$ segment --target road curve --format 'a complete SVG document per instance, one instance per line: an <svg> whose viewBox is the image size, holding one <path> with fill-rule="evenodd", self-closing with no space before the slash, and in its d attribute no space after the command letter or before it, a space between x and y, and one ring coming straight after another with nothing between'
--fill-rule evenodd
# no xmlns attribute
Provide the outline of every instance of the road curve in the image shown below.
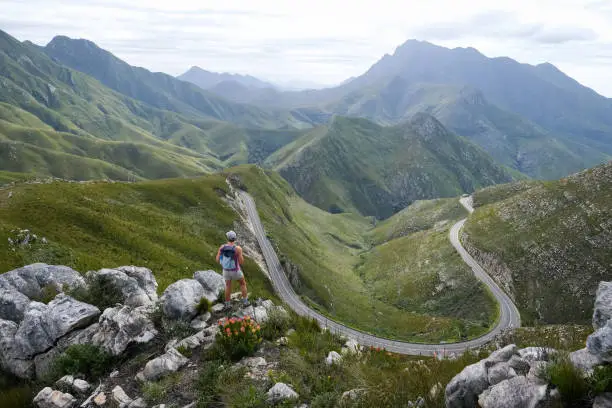
<svg viewBox="0 0 612 408"><path fill-rule="evenodd" d="M253 198L245 192L240 190L239 194L247 211L247 216L250 221L266 262L274 289L283 302L300 315L316 319L322 327L326 327L331 331L354 339L362 345L380 347L392 352L409 355L431 355L435 353L461 353L467 349L481 346L489 342L502 330L506 328L520 326L520 316L516 307L511 300L485 272L461 245L459 238L459 231L467 219L463 219L455 224L450 231L450 240L463 259L473 270L475 275L487 285L499 303L500 307L500 315L497 325L488 333L478 338L463 342L440 344L433 344L411 343L383 338L350 328L323 315L309 308L294 291L284 272L277 255L267 238L256 208ZM472 213L470 197L460 199L462 205Z"/></svg>

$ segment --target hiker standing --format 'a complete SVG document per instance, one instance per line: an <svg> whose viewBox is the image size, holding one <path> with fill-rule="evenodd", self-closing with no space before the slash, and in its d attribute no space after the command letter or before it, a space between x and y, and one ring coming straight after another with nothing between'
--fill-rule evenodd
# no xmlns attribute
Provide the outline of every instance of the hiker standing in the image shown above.
<svg viewBox="0 0 612 408"><path fill-rule="evenodd" d="M243 252L242 248L235 244L237 234L233 231L228 231L226 235L228 242L220 247L215 260L222 265L223 271L223 276L225 280L225 306L229 308L231 297L231 285L233 280L239 280L242 296L243 306L249 306L246 282L241 267L244 261Z"/></svg>

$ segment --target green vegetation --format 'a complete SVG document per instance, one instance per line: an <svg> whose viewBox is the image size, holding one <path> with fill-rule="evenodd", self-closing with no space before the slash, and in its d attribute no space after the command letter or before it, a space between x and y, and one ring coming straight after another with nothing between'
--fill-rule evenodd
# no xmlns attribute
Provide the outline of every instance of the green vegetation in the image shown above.
<svg viewBox="0 0 612 408"><path fill-rule="evenodd" d="M262 340L261 326L247 315L245 318L231 318L219 323L219 331L216 336L217 345L225 352L229 359L237 361L244 357L251 356L259 346Z"/></svg>
<svg viewBox="0 0 612 408"><path fill-rule="evenodd" d="M364 119L336 117L329 126L313 130L270 156L265 162L292 184L301 197L320 208L332 212L356 212L381 218L386 218L418 199L456 196L488 185L513 180L509 172L499 166L483 151L463 138L458 137L447 131L439 122L429 115L416 115L411 121L395 127L383 127Z"/></svg>
<svg viewBox="0 0 612 408"><path fill-rule="evenodd" d="M35 387L31 384L20 381L10 375L5 373L0 368L0 407L12 407L27 408L32 406L32 401L35 391Z"/></svg>
<svg viewBox="0 0 612 408"><path fill-rule="evenodd" d="M284 335L289 328L291 322L289 317L283 312L276 309L272 309L268 311L268 319L263 326L261 330L262 335L265 340L275 340Z"/></svg>
<svg viewBox="0 0 612 408"><path fill-rule="evenodd" d="M81 344L68 347L65 352L55 359L52 364L52 373L48 378L57 379L65 375L82 375L90 381L96 380L110 371L111 366L114 362L112 356L100 348L92 345L87 344L79 345Z"/></svg>
<svg viewBox="0 0 612 408"><path fill-rule="evenodd" d="M492 203L479 207L469 219L464 228L463 240L465 247L493 272L493 276L507 292L513 296L520 311L523 325L566 323L586 324L591 321L593 297L599 281L609 279L609 267L612 263L612 236L610 227L612 194L612 161L604 165L552 182L534 182L496 187L477 194L475 199L482 204Z"/></svg>
<svg viewBox="0 0 612 408"><path fill-rule="evenodd" d="M412 235L371 247L372 225L370 220L354 214L331 214L309 205L295 195L285 181L272 172L259 169L255 171L250 167L240 167L230 171L256 198L257 207L268 234L281 257L281 261L293 286L311 306L332 318L354 327L379 335L423 342L451 341L484 333L496 317L496 304L461 261L450 244L447 234L452 220L448 220L440 230L430 229L417 237ZM395 262L394 268L412 272L383 277L382 281L373 283L374 277L367 269L385 270L385 262ZM418 225L437 224L446 215L456 214L454 210L444 211L433 217L422 213ZM398 292L415 296L407 303L398 302ZM418 292L422 288L433 288L442 284L438 293ZM424 236L432 236L420 246L415 244ZM401 239L406 239L416 245L405 245ZM474 295L469 300L459 298L467 294ZM425 202L424 207L438 208ZM453 285L442 283L449 280L454 281ZM398 261L395 251L403 257ZM417 268L419 260L424 262Z"/></svg>
<svg viewBox="0 0 612 408"><path fill-rule="evenodd" d="M123 295L120 290L113 284L112 280L106 278L100 275L92 276L85 276L85 278L87 285L84 287L78 287L69 291L69 294L77 300L97 306L100 310L104 310L109 307L113 307L117 304L123 302Z"/></svg>
<svg viewBox="0 0 612 408"><path fill-rule="evenodd" d="M196 307L197 313L200 315L207 313L211 309L212 305L210 301L205 297L202 297Z"/></svg>

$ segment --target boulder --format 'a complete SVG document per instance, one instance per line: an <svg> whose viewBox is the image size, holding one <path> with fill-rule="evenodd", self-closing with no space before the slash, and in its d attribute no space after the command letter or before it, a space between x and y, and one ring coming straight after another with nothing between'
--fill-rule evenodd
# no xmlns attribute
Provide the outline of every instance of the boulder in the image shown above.
<svg viewBox="0 0 612 408"><path fill-rule="evenodd" d="M254 318L257 322L261 324L267 321L269 318L267 310L262 306L256 306L254 309Z"/></svg>
<svg viewBox="0 0 612 408"><path fill-rule="evenodd" d="M267 395L267 402L273 403L277 403L283 401L293 399L298 399L299 395L288 385L284 383L276 383L273 387L268 390Z"/></svg>
<svg viewBox="0 0 612 408"><path fill-rule="evenodd" d="M42 289L47 286L52 286L59 291L69 288L86 285L84 279L77 271L65 266L48 265L43 263L36 263L19 268L0 275L0 280L8 283L18 291L31 299L39 299L42 295Z"/></svg>
<svg viewBox="0 0 612 408"><path fill-rule="evenodd" d="M79 394L85 394L91 387L89 383L81 379L76 379L70 375L66 375L56 382L56 385L65 389L69 389L74 391Z"/></svg>
<svg viewBox="0 0 612 408"><path fill-rule="evenodd" d="M485 360L492 362L505 362L509 361L511 357L518 354L518 349L516 345L511 344L497 350L490 354L490 356Z"/></svg>
<svg viewBox="0 0 612 408"><path fill-rule="evenodd" d="M551 363L544 361L535 361L531 363L531 367L526 377L530 382L538 384L546 384L546 381L543 379L545 371L547 370L547 368Z"/></svg>
<svg viewBox="0 0 612 408"><path fill-rule="evenodd" d="M36 396L33 401L36 406L40 408L70 408L75 406L77 401L71 394L65 393L60 392L62 391L53 390L49 387L45 387L44 389L39 392Z"/></svg>
<svg viewBox="0 0 612 408"><path fill-rule="evenodd" d="M607 362L612 362L612 320L608 320L605 326L599 329L588 337L586 343L588 352L593 355L599 360Z"/></svg>
<svg viewBox="0 0 612 408"><path fill-rule="evenodd" d="M532 383L525 377L519 376L501 382L483 393L478 400L479 406L483 408L534 408L544 406L549 406L548 403L552 398L547 392L547 386Z"/></svg>
<svg viewBox="0 0 612 408"><path fill-rule="evenodd" d="M0 280L0 319L10 320L15 322L19 322L23 319L26 308L30 301L28 297L18 291L6 282L3 287Z"/></svg>
<svg viewBox="0 0 612 408"><path fill-rule="evenodd" d="M147 343L157 335L157 331L149 317L146 307L133 308L129 306L119 306L106 309L99 320L99 326L91 340L92 344L99 346L103 348L112 355L117 356L124 352L129 345L135 343Z"/></svg>
<svg viewBox="0 0 612 408"><path fill-rule="evenodd" d="M517 375L513 368L511 368L507 363L501 362L494 365L488 369L487 373L489 385L494 385L499 383L510 378L516 377Z"/></svg>
<svg viewBox="0 0 612 408"><path fill-rule="evenodd" d="M24 358L30 358L51 348L57 340L72 331L89 325L99 316L100 311L97 307L78 301L60 292L48 305L37 302L29 303L15 336L15 341Z"/></svg>
<svg viewBox="0 0 612 408"><path fill-rule="evenodd" d="M188 363L189 360L183 356L175 349L172 348L164 354L150 361L145 365L144 370L137 375L137 379L141 381L154 381L178 370Z"/></svg>
<svg viewBox="0 0 612 408"><path fill-rule="evenodd" d="M204 313L206 314L200 315L198 316L193 319L190 324L190 327L196 330L201 330L207 327L209 323L206 323L210 320L211 316L211 313L209 312Z"/></svg>
<svg viewBox="0 0 612 408"><path fill-rule="evenodd" d="M193 276L193 279L197 280L204 289L206 293L205 292L205 297L212 303L216 302L218 297L219 292L223 292L225 288L225 281L222 275L214 271L210 270L204 271L196 271Z"/></svg>
<svg viewBox="0 0 612 408"><path fill-rule="evenodd" d="M177 343L173 348L181 348L194 349L201 346L205 344L212 344L215 340L216 329L211 327L207 329L202 330L197 333L182 340Z"/></svg>
<svg viewBox="0 0 612 408"><path fill-rule="evenodd" d="M148 406L143 398L138 398L134 400L129 404L128 408L147 408L147 406Z"/></svg>
<svg viewBox="0 0 612 408"><path fill-rule="evenodd" d="M578 368L586 373L592 373L594 367L603 363L602 360L595 355L590 353L587 348L585 348L573 352L569 354L570 359L574 366Z"/></svg>
<svg viewBox="0 0 612 408"><path fill-rule="evenodd" d="M335 351L331 351L332 352L329 352L327 358L326 356L325 363L328 365L330 365L338 363L342 360L342 356Z"/></svg>
<svg viewBox="0 0 612 408"><path fill-rule="evenodd" d="M109 283L122 293L123 304L134 307L145 306L151 306L158 300L157 291L157 283L151 270L143 267L127 266L123 266L115 269L102 269L98 271L92 271L87 274L89 278L98 277Z"/></svg>
<svg viewBox="0 0 612 408"><path fill-rule="evenodd" d="M112 400L118 408L127 408L132 402L133 401L125 392L120 386L115 386L111 392L112 396Z"/></svg>
<svg viewBox="0 0 612 408"><path fill-rule="evenodd" d="M475 406L478 400L479 395L488 388L488 377L484 362L482 361L466 367L447 384L445 391L446 408L471 408Z"/></svg>
<svg viewBox="0 0 612 408"><path fill-rule="evenodd" d="M205 294L205 290L199 282L193 279L182 279L168 286L161 298L162 309L165 315L171 319L190 320L197 315L196 307Z"/></svg>
<svg viewBox="0 0 612 408"><path fill-rule="evenodd" d="M344 392L341 397L339 401L346 403L352 401L356 401L366 394L367 390L368 389L362 388L356 388L358 389L354 389Z"/></svg>
<svg viewBox="0 0 612 408"><path fill-rule="evenodd" d="M7 320L0 319L0 367L4 370L20 378L27 379L32 378L34 374L34 367L33 363L22 356L20 349L15 340L15 335L18 329L17 323Z"/></svg>
<svg viewBox="0 0 612 408"><path fill-rule="evenodd" d="M612 319L612 282L607 282L601 281L596 293L596 297L594 307L593 320L593 326L595 330L602 328L605 326L608 320Z"/></svg>
<svg viewBox="0 0 612 408"><path fill-rule="evenodd" d="M608 392L597 396L594 401L592 408L612 408L612 392Z"/></svg>

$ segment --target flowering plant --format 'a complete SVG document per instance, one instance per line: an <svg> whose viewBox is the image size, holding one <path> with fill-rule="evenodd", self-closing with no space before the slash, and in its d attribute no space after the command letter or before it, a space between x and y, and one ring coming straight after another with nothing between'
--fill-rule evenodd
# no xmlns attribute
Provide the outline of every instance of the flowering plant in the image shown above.
<svg viewBox="0 0 612 408"><path fill-rule="evenodd" d="M262 337L260 325L253 321L249 315L243 318L237 318L233 317L228 319L219 320L218 325L219 331L216 336L218 344L222 347L230 358L235 359L239 359L245 356L252 355L262 341Z"/></svg>

